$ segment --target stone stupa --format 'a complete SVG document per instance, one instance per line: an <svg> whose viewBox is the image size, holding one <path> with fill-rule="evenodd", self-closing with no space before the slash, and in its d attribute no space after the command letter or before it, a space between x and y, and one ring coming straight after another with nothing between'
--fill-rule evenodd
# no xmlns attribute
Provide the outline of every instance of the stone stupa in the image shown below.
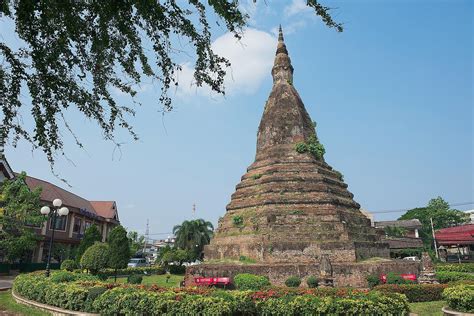
<svg viewBox="0 0 474 316"><path fill-rule="evenodd" d="M360 205L353 200L353 194L348 191L340 173L336 171L324 161L323 155L324 149L319 143L315 130L315 126L293 84L293 68L280 27L278 43L274 65L272 70L273 87L265 107L258 131L256 159L238 185L228 205L226 214L220 220L214 237L205 251L205 259L238 259L242 256L260 262L317 262L322 254L328 254L331 262L352 262L374 256L388 256L388 247L380 242L368 218L360 212ZM313 154L308 148L313 147Z"/></svg>
<svg viewBox="0 0 474 316"><path fill-rule="evenodd" d="M245 272L268 275L272 282L280 282L285 279L280 275L297 274L304 278L309 274L321 274L319 267L321 260L330 262L335 273L340 275L357 274L354 280L346 283L359 286L365 282L364 270L360 265L355 268L347 265L372 257L389 258L388 244L381 242L369 220L360 210L360 206L353 198L353 194L349 192L341 174L324 161L324 147L319 143L313 122L293 84L293 69L280 26L275 62L272 70L273 86L265 107L258 131L256 157L241 179L223 217L219 219L217 230L210 244L205 247L205 264L188 268L187 273L187 282L191 282L191 276L232 276L239 272ZM254 263L240 266L238 261Z"/></svg>

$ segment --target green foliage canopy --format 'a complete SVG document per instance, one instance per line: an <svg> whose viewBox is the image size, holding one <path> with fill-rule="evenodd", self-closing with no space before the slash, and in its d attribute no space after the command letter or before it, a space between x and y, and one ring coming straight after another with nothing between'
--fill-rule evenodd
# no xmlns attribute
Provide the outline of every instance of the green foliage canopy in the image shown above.
<svg viewBox="0 0 474 316"><path fill-rule="evenodd" d="M113 228L110 232L108 239L109 249L109 257L108 266L113 269L119 269L126 268L128 262L130 258L130 248L126 230L122 226L118 226Z"/></svg>
<svg viewBox="0 0 474 316"><path fill-rule="evenodd" d="M135 231L129 231L127 235L129 244L130 252L131 256L133 256L137 254L143 247L144 246L145 238L142 234L142 236L138 236L138 233Z"/></svg>
<svg viewBox="0 0 474 316"><path fill-rule="evenodd" d="M419 233L425 245L431 247L433 242L430 218L432 218L433 222L434 230L460 225L469 221L469 215L466 213L455 209L451 209L448 203L438 196L437 198L431 199L426 207L412 209L407 211L406 213L399 218L399 220L419 219L422 224L422 227Z"/></svg>
<svg viewBox="0 0 474 316"><path fill-rule="evenodd" d="M33 227L38 227L45 222L45 217L40 214L40 198L41 188L31 191L25 183L26 173L23 172L12 180L5 180L0 188L0 200L1 204L0 211L0 248L6 256L6 259L11 262L25 257L35 248L37 240Z"/></svg>
<svg viewBox="0 0 474 316"><path fill-rule="evenodd" d="M80 260L80 264L83 269L87 269L93 274L97 274L101 270L105 269L108 265L109 251L109 245L106 243L96 242L95 244L86 249Z"/></svg>
<svg viewBox="0 0 474 316"><path fill-rule="evenodd" d="M204 2L193 0L188 2L162 1L68 1L61 0L29 1L3 0L0 6L0 21L3 27L9 27L19 40L13 46L0 39L0 58L4 61L0 66L0 96L2 100L3 124L5 128L1 133L3 138L13 137L15 147L18 139L23 138L42 150L52 166L54 162L54 152L63 152L63 137L59 131L67 130L73 135L79 148L83 146L66 119L66 109L74 108L87 118L97 123L106 139L114 141L115 132L118 127L127 130L135 140L137 136L129 122L129 117L135 115L136 106L134 99L142 82L149 81L157 82L161 90L158 101L166 112L173 108L171 98L168 94L169 89L178 84L178 73L181 69L182 55L194 54L194 81L197 86L207 85L215 92L224 94L224 77L230 61L214 53L211 46L212 30L209 20L212 12L218 24L222 24L239 39L242 28L247 25L248 16L239 8L239 1L215 0ZM330 27L342 32L342 25L334 21L329 14L330 8L323 6L316 0L308 0L307 5ZM31 131L21 122L20 113L22 108L30 108L35 128ZM187 42L191 52L184 51L176 46L176 42ZM116 90L134 100L131 106L123 96L118 97L111 92Z"/></svg>
<svg viewBox="0 0 474 316"><path fill-rule="evenodd" d="M84 236L79 245L76 252L76 261L79 263L83 254L84 254L86 250L97 242L101 241L102 237L97 226L95 224L88 227L85 231Z"/></svg>
<svg viewBox="0 0 474 316"><path fill-rule="evenodd" d="M210 240L213 235L213 226L211 222L200 219L194 220L185 220L182 224L174 226L173 232L176 237L176 246L181 249L187 250L195 253L197 257L202 257L202 252L205 245L209 244Z"/></svg>
<svg viewBox="0 0 474 316"><path fill-rule="evenodd" d="M181 265L185 262L190 261L192 261L196 259L194 255L194 253L190 253L189 251L183 249L175 248L165 248L162 254L159 259L160 259L161 263L167 266L175 262L179 263L179 265Z"/></svg>

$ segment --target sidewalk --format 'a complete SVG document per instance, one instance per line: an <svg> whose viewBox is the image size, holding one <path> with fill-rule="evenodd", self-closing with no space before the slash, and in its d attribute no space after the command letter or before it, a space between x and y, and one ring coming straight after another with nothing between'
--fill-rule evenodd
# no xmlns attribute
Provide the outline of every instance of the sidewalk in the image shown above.
<svg viewBox="0 0 474 316"><path fill-rule="evenodd" d="M0 291L11 289L14 278L19 274L16 273L8 276L0 276Z"/></svg>

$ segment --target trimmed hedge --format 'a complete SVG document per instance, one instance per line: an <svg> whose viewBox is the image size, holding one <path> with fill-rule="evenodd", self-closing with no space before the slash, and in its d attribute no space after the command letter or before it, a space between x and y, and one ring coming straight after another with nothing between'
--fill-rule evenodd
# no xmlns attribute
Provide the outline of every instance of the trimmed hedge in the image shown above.
<svg viewBox="0 0 474 316"><path fill-rule="evenodd" d="M374 290L384 293L398 293L406 295L409 302L416 302L437 301L443 299L442 294L444 289L445 289L449 286L446 284L386 284L382 285L374 286Z"/></svg>
<svg viewBox="0 0 474 316"><path fill-rule="evenodd" d="M97 281L99 280L97 276L95 276L87 274L70 272L62 270L63 271L58 271L51 274L50 279L53 283L70 282L79 280L84 281Z"/></svg>
<svg viewBox="0 0 474 316"><path fill-rule="evenodd" d="M165 271L163 267L159 266L152 266L148 267L136 267L132 268L130 267L122 269L117 269L117 275L123 276L127 276L133 274L143 274L150 275L155 274L160 275L165 273ZM115 274L115 270L113 269L106 269L102 271L101 270L101 274L109 276L114 276Z"/></svg>
<svg viewBox="0 0 474 316"><path fill-rule="evenodd" d="M234 284L238 290L259 290L265 287L270 285L270 283L267 277L263 276L255 275L253 274L244 273L240 274L237 274L233 279Z"/></svg>
<svg viewBox="0 0 474 316"><path fill-rule="evenodd" d="M371 292L349 289L304 289L274 288L263 291L226 291L203 288L185 288L165 289L154 286L148 287L140 285L113 284L90 281L54 282L52 278L47 278L41 273L19 275L13 285L13 291L28 299L71 310L90 312L99 312L103 315L209 315L215 316L226 315L318 315L322 314L369 315L408 315L409 311L408 302L405 296L397 293L389 293L385 294L375 291Z"/></svg>
<svg viewBox="0 0 474 316"><path fill-rule="evenodd" d="M474 273L474 263L457 263L455 264L440 264L436 265L436 270L439 271L455 272L459 272Z"/></svg>
<svg viewBox="0 0 474 316"><path fill-rule="evenodd" d="M474 312L474 285L459 285L457 286L451 287L444 290L443 294L443 298L447 301L449 307L456 311L463 312L467 312L469 313Z"/></svg>
<svg viewBox="0 0 474 316"><path fill-rule="evenodd" d="M436 277L440 283L446 283L458 281L474 281L474 274L470 273L460 272L456 272L440 271L436 273Z"/></svg>

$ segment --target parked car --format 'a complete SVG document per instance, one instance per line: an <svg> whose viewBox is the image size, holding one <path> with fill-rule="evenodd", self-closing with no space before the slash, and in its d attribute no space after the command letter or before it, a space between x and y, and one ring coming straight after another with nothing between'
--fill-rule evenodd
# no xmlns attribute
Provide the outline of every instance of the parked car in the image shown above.
<svg viewBox="0 0 474 316"><path fill-rule="evenodd" d="M129 267L143 267L148 266L147 262L145 258L132 258L127 265Z"/></svg>
<svg viewBox="0 0 474 316"><path fill-rule="evenodd" d="M411 261L419 261L418 257L414 256L410 256L408 257L401 258L404 260Z"/></svg>

